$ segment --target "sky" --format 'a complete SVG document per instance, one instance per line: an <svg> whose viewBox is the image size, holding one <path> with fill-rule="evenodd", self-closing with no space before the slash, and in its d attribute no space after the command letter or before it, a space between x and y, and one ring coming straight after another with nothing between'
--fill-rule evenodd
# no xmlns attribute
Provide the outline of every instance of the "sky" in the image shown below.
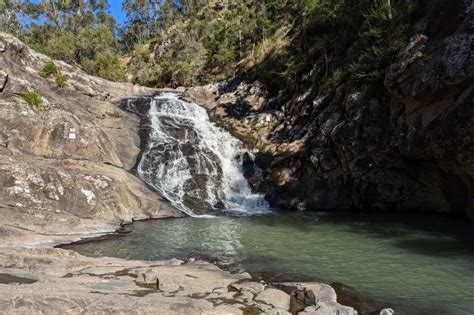
<svg viewBox="0 0 474 315"><path fill-rule="evenodd" d="M123 23L126 17L124 12L122 10L122 0L108 0L110 7L111 14L115 17L118 23L121 24ZM37 3L40 1L38 0L33 0L31 1Z"/></svg>
<svg viewBox="0 0 474 315"><path fill-rule="evenodd" d="M122 24L124 22L125 18L126 17L124 12L122 10L122 0L108 0L108 2L110 6L110 10L112 14L116 19L118 23Z"/></svg>

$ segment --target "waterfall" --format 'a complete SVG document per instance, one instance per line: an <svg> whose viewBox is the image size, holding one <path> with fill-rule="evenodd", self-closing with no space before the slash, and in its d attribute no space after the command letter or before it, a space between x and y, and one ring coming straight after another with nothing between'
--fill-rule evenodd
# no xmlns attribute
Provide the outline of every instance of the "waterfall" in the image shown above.
<svg viewBox="0 0 474 315"><path fill-rule="evenodd" d="M193 217L213 210L230 211L249 214L266 212L269 207L263 196L252 192L243 173L243 159L246 154L251 155L240 140L236 139L227 132L211 123L205 109L196 104L183 101L175 93L162 93L151 100L148 116L151 123L151 132L148 145L137 168L140 178L153 187L182 211Z"/></svg>

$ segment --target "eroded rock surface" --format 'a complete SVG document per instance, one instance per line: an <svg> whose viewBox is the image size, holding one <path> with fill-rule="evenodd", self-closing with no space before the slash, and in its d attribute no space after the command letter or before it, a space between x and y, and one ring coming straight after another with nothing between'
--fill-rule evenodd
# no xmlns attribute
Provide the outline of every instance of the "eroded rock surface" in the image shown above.
<svg viewBox="0 0 474 315"><path fill-rule="evenodd" d="M130 223L134 219L176 217L180 214L129 172L135 164L140 150L140 140L138 135L139 119L119 109L117 105L122 98L135 95L151 94L153 91L126 84L108 82L91 76L62 62L56 62L68 79L68 86L60 89L53 80L42 78L38 73L49 59L33 51L14 37L1 33L0 40L4 49L0 59L0 170L0 207L2 214L0 221L0 233L7 236L0 246L22 243L28 245L76 240L84 237L113 232L121 223ZM24 92L36 90L42 97L42 106L37 108L28 104L24 97Z"/></svg>

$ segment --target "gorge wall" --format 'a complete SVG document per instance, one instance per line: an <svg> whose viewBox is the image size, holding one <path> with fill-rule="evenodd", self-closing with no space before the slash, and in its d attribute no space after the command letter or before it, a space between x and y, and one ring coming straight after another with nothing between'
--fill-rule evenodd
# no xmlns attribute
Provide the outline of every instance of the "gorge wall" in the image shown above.
<svg viewBox="0 0 474 315"><path fill-rule="evenodd" d="M432 211L474 217L474 146L474 6L472 1L453 1L446 6L419 17L407 30L407 43L389 67L383 69L383 79L378 82L359 84L343 79L331 78L331 72L337 70L331 65L348 63L350 53L359 43L355 41L349 43L342 53L334 55L329 62L322 52L306 68L296 89L275 91L261 73L267 69L261 67L223 83L187 89L186 97L207 106L215 121L232 132L260 153L259 161L266 174L264 181L254 181L255 187L266 192L273 206L288 209L308 210L315 209L345 209L352 208L381 211ZM330 78L333 89L325 88ZM358 31L362 32L368 25L361 25ZM276 64L268 62L270 68Z"/></svg>

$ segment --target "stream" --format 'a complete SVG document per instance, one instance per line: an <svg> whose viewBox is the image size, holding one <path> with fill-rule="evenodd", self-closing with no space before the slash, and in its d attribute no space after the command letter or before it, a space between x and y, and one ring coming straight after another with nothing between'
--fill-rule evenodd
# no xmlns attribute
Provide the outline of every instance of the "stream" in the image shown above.
<svg viewBox="0 0 474 315"><path fill-rule="evenodd" d="M222 129L211 123L205 109L195 104L182 101L176 94L164 93L152 99L148 113L151 129L148 145L137 168L139 177L169 200L175 207L188 214L188 218L140 222L134 223L131 233L124 236L92 242L73 244L65 246L82 254L96 257L111 256L132 259L152 260L200 258L216 262L228 270L271 273L287 279L302 279L350 285L360 294L394 307L399 314L474 314L474 224L463 220L427 214L378 214L345 212L293 213L270 210L263 196L253 192L243 173L244 158L253 159L252 155L241 142Z"/></svg>

